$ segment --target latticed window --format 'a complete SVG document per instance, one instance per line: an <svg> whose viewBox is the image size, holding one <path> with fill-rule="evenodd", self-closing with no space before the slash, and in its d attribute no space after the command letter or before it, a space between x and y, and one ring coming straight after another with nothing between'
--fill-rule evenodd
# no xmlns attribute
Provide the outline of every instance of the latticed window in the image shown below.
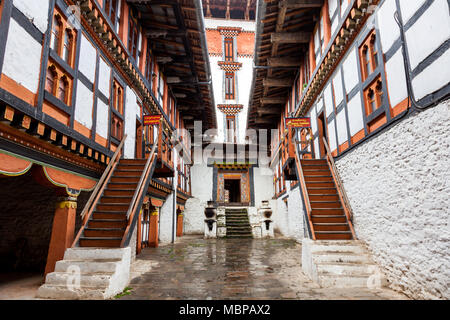
<svg viewBox="0 0 450 320"><path fill-rule="evenodd" d="M50 46L53 50L58 51L59 41L61 34L61 30L62 26L61 19L59 16L60 15L55 15L53 19L52 30L51 37Z"/></svg>
<svg viewBox="0 0 450 320"><path fill-rule="evenodd" d="M378 59L378 47L377 47L375 31L373 31L366 40L363 44L360 49L360 55L362 70L363 80L366 80L377 68L379 64Z"/></svg>
<svg viewBox="0 0 450 320"><path fill-rule="evenodd" d="M116 0L105 0L104 3L104 8L106 13L110 19L114 27L115 23L116 25L117 15L117 7L118 1Z"/></svg>
<svg viewBox="0 0 450 320"><path fill-rule="evenodd" d="M382 83L380 77L378 77L365 91L366 114L369 115L382 106L384 101L384 96Z"/></svg>
<svg viewBox="0 0 450 320"><path fill-rule="evenodd" d="M234 143L235 143L235 137L236 135L235 130L236 132L235 116L227 116L226 120L227 128L227 142Z"/></svg>
<svg viewBox="0 0 450 320"><path fill-rule="evenodd" d="M71 31L68 29L66 29L64 33L63 53L62 59L63 58L69 65L71 64L72 54L72 49L73 37Z"/></svg>
<svg viewBox="0 0 450 320"><path fill-rule="evenodd" d="M64 77L60 79L58 86L57 98L62 101L62 102L67 103L68 84L67 78L65 77Z"/></svg>
<svg viewBox="0 0 450 320"><path fill-rule="evenodd" d="M47 70L46 79L45 90L53 94L54 90L55 79L56 77L56 73L52 67L49 67Z"/></svg>
<svg viewBox="0 0 450 320"><path fill-rule="evenodd" d="M225 76L225 99L227 99L231 100L235 99L235 78L234 73L226 73Z"/></svg>
<svg viewBox="0 0 450 320"><path fill-rule="evenodd" d="M225 61L234 61L234 51L233 42L233 38L229 37L227 37L224 39L225 51Z"/></svg>
<svg viewBox="0 0 450 320"><path fill-rule="evenodd" d="M132 56L135 60L137 60L138 52L138 48L139 34L137 22L135 20L131 15L130 11L129 27L128 44L128 48Z"/></svg>

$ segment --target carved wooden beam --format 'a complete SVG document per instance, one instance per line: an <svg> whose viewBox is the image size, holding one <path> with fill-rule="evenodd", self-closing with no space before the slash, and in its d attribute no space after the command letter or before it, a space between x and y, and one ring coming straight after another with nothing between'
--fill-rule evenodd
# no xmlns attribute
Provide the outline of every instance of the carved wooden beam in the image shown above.
<svg viewBox="0 0 450 320"><path fill-rule="evenodd" d="M263 85L267 87L290 87L292 84L292 80L290 79L279 79L267 78L263 80Z"/></svg>

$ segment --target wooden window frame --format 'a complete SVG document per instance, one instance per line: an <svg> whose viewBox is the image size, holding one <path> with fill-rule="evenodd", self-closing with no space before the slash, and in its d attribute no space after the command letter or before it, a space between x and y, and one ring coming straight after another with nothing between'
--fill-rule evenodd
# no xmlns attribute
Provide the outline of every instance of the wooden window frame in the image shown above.
<svg viewBox="0 0 450 320"><path fill-rule="evenodd" d="M225 99L228 100L234 100L235 98L235 76L234 72L226 72L225 75Z"/></svg>
<svg viewBox="0 0 450 320"><path fill-rule="evenodd" d="M364 91L364 96L365 108L366 116L369 116L375 112L380 108L382 107L384 102L385 96L383 90L381 75L379 75ZM373 98L371 101L369 97L370 92L373 92Z"/></svg>
<svg viewBox="0 0 450 320"><path fill-rule="evenodd" d="M106 15L109 19L113 27L115 28L117 24L119 19L118 18L119 15L118 10L118 5L120 1L121 0L104 0L103 7L106 13ZM108 5L109 3L109 7Z"/></svg>
<svg viewBox="0 0 450 320"><path fill-rule="evenodd" d="M361 67L362 77L363 81L367 80L370 75L374 73L377 69L379 65L379 60L378 55L379 49L377 45L377 36L374 28L369 34L359 48L359 55ZM368 66L370 66L371 70L368 70Z"/></svg>
<svg viewBox="0 0 450 320"><path fill-rule="evenodd" d="M131 57L132 57L136 62L139 54L139 27L137 19L133 18L133 13L131 7L129 13L128 34L128 49Z"/></svg>
<svg viewBox="0 0 450 320"><path fill-rule="evenodd" d="M234 60L234 38L232 37L225 37L224 39L225 57L225 61L229 62L233 62Z"/></svg>
<svg viewBox="0 0 450 320"><path fill-rule="evenodd" d="M57 7L55 7L52 19L51 31L50 36L51 37L50 44L50 50L52 50L64 61L72 68L74 67L77 35L77 31L72 28L67 19ZM64 57L65 51L65 44L66 34L69 40L67 53L67 57ZM56 20L59 25L59 34L55 37L54 28Z"/></svg>
<svg viewBox="0 0 450 320"><path fill-rule="evenodd" d="M236 143L236 118L233 114L233 116L227 116L226 119L226 126L227 130L226 134L227 142L234 143Z"/></svg>

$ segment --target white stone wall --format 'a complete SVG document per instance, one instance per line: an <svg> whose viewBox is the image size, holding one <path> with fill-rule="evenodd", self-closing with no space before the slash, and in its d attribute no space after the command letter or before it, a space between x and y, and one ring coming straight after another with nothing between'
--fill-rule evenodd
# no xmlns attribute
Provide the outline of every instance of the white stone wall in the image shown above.
<svg viewBox="0 0 450 320"><path fill-rule="evenodd" d="M339 170L354 213L354 224L357 237L367 243L377 263L383 268L394 289L400 290L416 299L450 298L449 282L450 276L450 228L450 177L448 171L450 167L450 102L448 101L417 115L412 116L360 146L337 161Z"/></svg>
<svg viewBox="0 0 450 320"><path fill-rule="evenodd" d="M304 237L304 231L303 220L304 210L299 187L290 190L290 182L287 182L287 193L273 202L275 209L273 215L274 225L275 231L280 233L283 236L291 238L301 242ZM287 205L283 200L287 195Z"/></svg>
<svg viewBox="0 0 450 320"><path fill-rule="evenodd" d="M92 116L94 93L79 80L78 79L77 85L76 100L76 104L74 112L75 120L83 125L89 129L93 128L92 127Z"/></svg>
<svg viewBox="0 0 450 320"><path fill-rule="evenodd" d="M159 242L163 244L165 243L169 243L172 241L173 219L173 193L171 193L166 199L163 205L160 210L159 215L160 224L159 225Z"/></svg>
<svg viewBox="0 0 450 320"><path fill-rule="evenodd" d="M39 43L24 29L13 19L11 19L6 46L3 67L3 73L35 94L38 90L42 45Z"/></svg>
<svg viewBox="0 0 450 320"><path fill-rule="evenodd" d="M273 178L273 172L270 168L264 167L256 167L253 169L254 177L254 186L255 202L255 206L259 208L264 200L268 200L272 199L275 193L274 191Z"/></svg>
<svg viewBox="0 0 450 320"><path fill-rule="evenodd" d="M203 234L204 230L204 209L207 205L207 201L213 200L212 190L213 191L213 167L207 167L206 164L198 164L191 167L191 174L192 198L187 200L185 205L184 220L183 222L185 234Z"/></svg>

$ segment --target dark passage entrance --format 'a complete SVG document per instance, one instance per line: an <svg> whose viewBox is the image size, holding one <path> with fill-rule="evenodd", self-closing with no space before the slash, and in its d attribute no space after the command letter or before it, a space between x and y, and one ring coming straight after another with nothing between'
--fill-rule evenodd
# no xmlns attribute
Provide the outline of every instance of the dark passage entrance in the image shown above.
<svg viewBox="0 0 450 320"><path fill-rule="evenodd" d="M240 180L236 179L232 179L228 180L226 178L225 183L225 190L228 191L228 202L231 203L241 203L241 199Z"/></svg>

